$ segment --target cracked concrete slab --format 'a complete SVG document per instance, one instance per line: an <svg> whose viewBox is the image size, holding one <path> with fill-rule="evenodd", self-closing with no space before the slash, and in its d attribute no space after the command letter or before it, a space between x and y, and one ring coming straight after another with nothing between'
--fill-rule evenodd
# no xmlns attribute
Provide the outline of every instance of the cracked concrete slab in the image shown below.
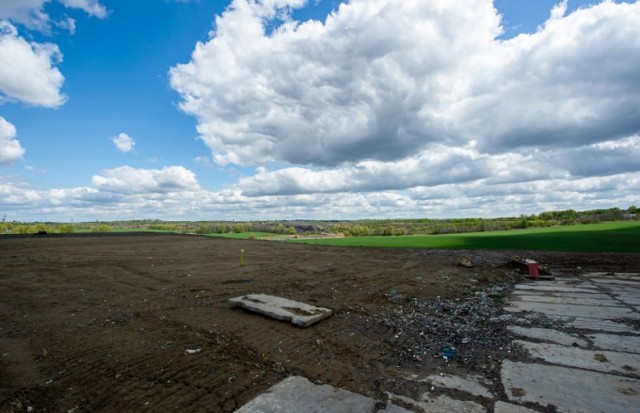
<svg viewBox="0 0 640 413"><path fill-rule="evenodd" d="M509 400L518 403L530 402L545 406L555 406L558 412L569 413L600 412L615 413L625 413L636 411L640 405L640 380L601 373L557 366L521 363L503 360L501 371L502 382Z"/></svg>
<svg viewBox="0 0 640 413"><path fill-rule="evenodd" d="M417 401L405 396L388 393L389 399L389 403L410 406L410 409L417 412L442 413L449 413L453 412L460 413L486 413L487 411L483 406L475 402L471 401L456 400L444 395L434 396L428 393L423 394L422 401Z"/></svg>
<svg viewBox="0 0 640 413"><path fill-rule="evenodd" d="M640 294L638 293L630 293L627 291L623 291L625 292L612 292L612 294L615 298L624 302L627 304L634 305L640 305Z"/></svg>
<svg viewBox="0 0 640 413"><path fill-rule="evenodd" d="M640 334L640 332L625 324L608 320L594 318L572 317L561 317L551 316L554 318L564 321L567 326L585 330L594 330L618 333L633 333Z"/></svg>
<svg viewBox="0 0 640 413"><path fill-rule="evenodd" d="M515 286L515 291L527 290L534 291L566 292L571 293L598 293L599 291L593 286L586 284L581 284L580 287L557 286L553 285L539 285L523 284L519 284Z"/></svg>
<svg viewBox="0 0 640 413"><path fill-rule="evenodd" d="M627 352L639 354L640 352L640 336L627 336L604 334L591 334L586 336L591 340L595 347L606 350L609 350L621 352Z"/></svg>
<svg viewBox="0 0 640 413"><path fill-rule="evenodd" d="M538 413L538 411L530 409L526 407L500 401L496 401L494 408L494 413Z"/></svg>
<svg viewBox="0 0 640 413"><path fill-rule="evenodd" d="M625 353L601 350L594 351L546 343L533 343L520 340L514 340L514 344L519 345L528 351L531 357L537 358L545 361L549 363L604 372L631 375L636 377L640 376L640 355L629 353Z"/></svg>
<svg viewBox="0 0 640 413"><path fill-rule="evenodd" d="M540 328L528 328L517 326L508 326L507 329L513 333L520 336L551 342L567 346L571 346L575 345L581 347L588 347L588 344L585 340L557 330Z"/></svg>
<svg viewBox="0 0 640 413"><path fill-rule="evenodd" d="M428 376L425 380L433 386L457 390L468 393L472 395L491 399L495 396L486 388L480 384L474 381L457 376L444 373L440 375L436 374Z"/></svg>
<svg viewBox="0 0 640 413"><path fill-rule="evenodd" d="M636 273L616 273L595 272L582 275L587 278L606 278L606 277L619 279L623 279L636 280L640 281L640 276Z"/></svg>
<svg viewBox="0 0 640 413"><path fill-rule="evenodd" d="M577 298L585 298L597 300L610 300L611 296L607 294L601 293L567 293L547 291L536 291L520 290L514 292L512 296L532 295L548 297L554 297Z"/></svg>
<svg viewBox="0 0 640 413"><path fill-rule="evenodd" d="M307 327L316 323L323 319L332 315L332 310L327 308L318 307L280 297L263 294L251 294L229 299L232 304L263 315L280 320L288 321L301 327Z"/></svg>
<svg viewBox="0 0 640 413"><path fill-rule="evenodd" d="M626 288L640 289L640 281L636 281L628 279L624 280L612 278L592 278L591 281L600 285L606 284L613 285L622 285Z"/></svg>
<svg viewBox="0 0 640 413"><path fill-rule="evenodd" d="M605 299L595 299L584 297L591 294L585 294L581 297L570 298L562 296L532 295L513 294L513 300L546 303L568 304L577 305L602 306L615 306L613 307L625 306L620 301L612 299L610 296Z"/></svg>
<svg viewBox="0 0 640 413"><path fill-rule="evenodd" d="M298 413L321 412L346 413L372 413L376 411L376 404L374 400L367 397L328 385L317 385L312 383L304 377L292 376L285 379L240 408L234 413Z"/></svg>
<svg viewBox="0 0 640 413"><path fill-rule="evenodd" d="M566 304L529 302L523 301L512 301L509 306L505 307L504 310L511 312L531 311L551 315L572 316L576 317L595 318L608 319L625 318L640 319L640 314L626 307L609 307L601 306L597 307L593 306Z"/></svg>

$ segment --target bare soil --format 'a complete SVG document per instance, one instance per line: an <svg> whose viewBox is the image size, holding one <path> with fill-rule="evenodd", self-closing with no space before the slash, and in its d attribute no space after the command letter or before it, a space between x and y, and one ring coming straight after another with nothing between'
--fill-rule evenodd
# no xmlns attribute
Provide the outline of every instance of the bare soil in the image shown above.
<svg viewBox="0 0 640 413"><path fill-rule="evenodd" d="M414 337L421 333L438 334L437 318L431 319L429 331L398 331L403 314L438 310L458 318L448 326L459 326L467 316L470 324L482 314L499 315L501 294L490 294L490 287L521 279L508 262L513 253L547 263L556 274L589 271L639 272L639 255L555 253L527 251L471 251L338 248L267 241L245 241L174 235L130 234L14 237L0 238L0 412L25 411L233 411L288 375L302 375L315 382L326 383L382 400L387 390L410 395L418 389L402 380L401 372L428 373L497 369L487 349L502 343L497 337L484 344L484 360L441 359L438 348L407 349L399 337ZM333 309L334 315L307 330L231 307L227 299L250 293L267 293ZM478 291L488 291L495 308L474 315L473 299ZM472 269L457 265L462 256L475 264ZM240 266L240 249L245 250L245 265ZM459 337L465 344L469 344L463 330Z"/></svg>

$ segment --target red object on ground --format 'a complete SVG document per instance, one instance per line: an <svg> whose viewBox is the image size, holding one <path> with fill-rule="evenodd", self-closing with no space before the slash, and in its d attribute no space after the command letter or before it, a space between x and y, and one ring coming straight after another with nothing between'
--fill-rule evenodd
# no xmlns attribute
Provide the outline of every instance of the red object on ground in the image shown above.
<svg viewBox="0 0 640 413"><path fill-rule="evenodd" d="M536 261L532 261L528 260L527 263L530 277L533 278L537 278L538 274L538 264Z"/></svg>

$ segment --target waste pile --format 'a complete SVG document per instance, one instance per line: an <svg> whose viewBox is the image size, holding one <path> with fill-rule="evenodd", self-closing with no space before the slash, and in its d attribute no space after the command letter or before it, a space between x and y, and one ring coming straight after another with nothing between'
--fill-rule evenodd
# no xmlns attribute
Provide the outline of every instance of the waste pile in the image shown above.
<svg viewBox="0 0 640 413"><path fill-rule="evenodd" d="M503 309L505 297L510 293L512 286L502 284L468 292L457 298L443 298L439 297L424 299L403 296L392 291L388 296L396 305L391 311L377 316L377 321L395 334L389 339L393 343L392 362L399 366L405 367L410 364L461 363L468 369L483 372L494 368L493 361L498 361L508 354L521 352L511 344L513 337L506 326L514 321L512 313L505 313Z"/></svg>

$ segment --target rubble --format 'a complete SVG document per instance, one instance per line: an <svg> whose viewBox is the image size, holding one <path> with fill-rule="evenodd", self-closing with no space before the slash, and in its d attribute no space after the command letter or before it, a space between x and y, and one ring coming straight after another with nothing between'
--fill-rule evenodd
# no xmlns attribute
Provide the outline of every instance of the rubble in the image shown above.
<svg viewBox="0 0 640 413"><path fill-rule="evenodd" d="M392 356L394 364L402 364L410 362L419 363L424 359L431 358L445 363L453 361L465 364L469 367L482 364L495 352L508 353L511 349L512 334L505 328L510 317L504 317L502 307L504 298L512 288L507 285L496 285L485 289L481 289L467 293L465 297L448 299L439 297L428 299L415 299L408 301L398 294L390 294L389 298L399 305L390 312L375 317L377 322L394 332L394 346L397 350Z"/></svg>

